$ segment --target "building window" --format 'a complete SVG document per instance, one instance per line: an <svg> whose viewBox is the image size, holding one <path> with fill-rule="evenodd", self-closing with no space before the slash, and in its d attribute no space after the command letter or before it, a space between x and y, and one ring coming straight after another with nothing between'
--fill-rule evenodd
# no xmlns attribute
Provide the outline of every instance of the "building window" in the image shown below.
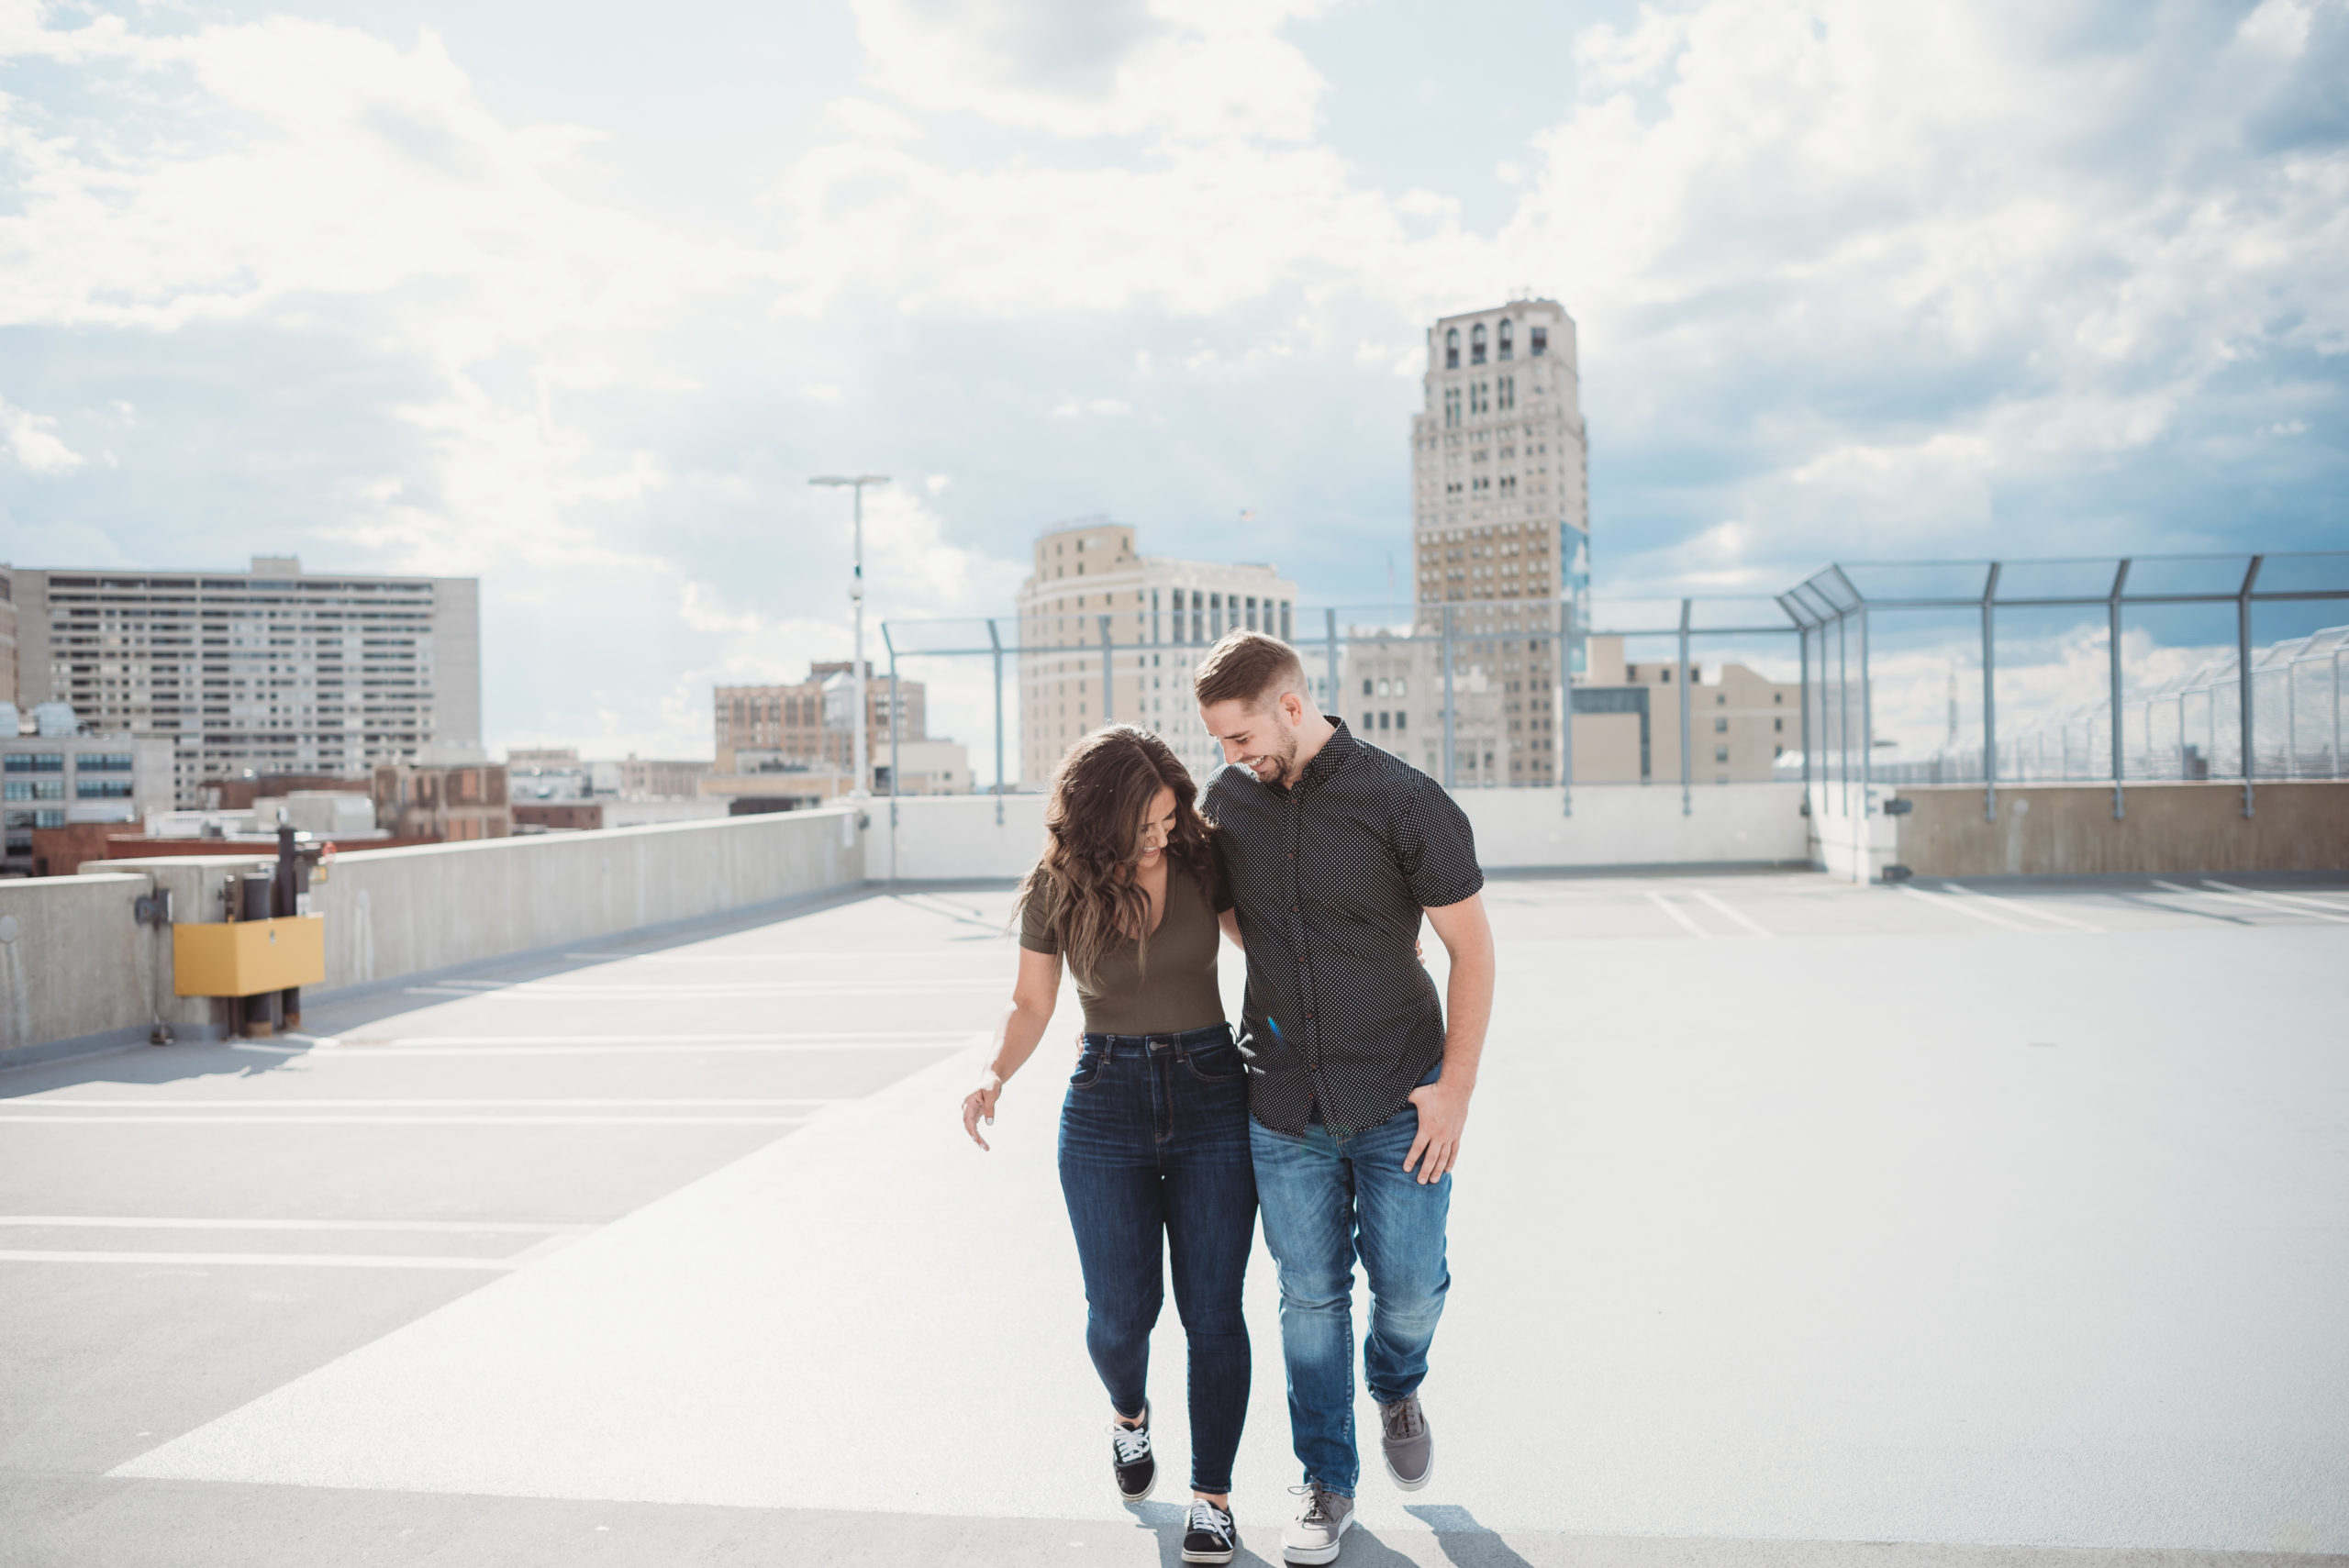
<svg viewBox="0 0 2349 1568"><path fill-rule="evenodd" d="M1445 388L1443 398L1443 423L1446 428L1457 428L1462 422L1461 388L1454 386Z"/></svg>
<svg viewBox="0 0 2349 1568"><path fill-rule="evenodd" d="M1503 361L1510 361L1513 356L1512 324L1511 320L1504 319L1498 323L1497 330L1497 359Z"/></svg>
<svg viewBox="0 0 2349 1568"><path fill-rule="evenodd" d="M1507 410L1514 407L1514 376L1502 376L1497 380L1497 406L1500 409Z"/></svg>
<svg viewBox="0 0 2349 1568"><path fill-rule="evenodd" d="M8 773L61 773L63 767L63 753L45 753L14 752L5 758L5 771Z"/></svg>
<svg viewBox="0 0 2349 1568"><path fill-rule="evenodd" d="M1259 629L1257 615L1257 601L1254 595L1248 595L1245 600L1245 625L1248 629L1254 630Z"/></svg>
<svg viewBox="0 0 2349 1568"><path fill-rule="evenodd" d="M1367 697L1374 695L1374 682L1369 678L1365 677L1363 682L1363 696Z"/></svg>
<svg viewBox="0 0 2349 1568"><path fill-rule="evenodd" d="M1280 604L1280 620L1279 634L1283 640L1292 640L1292 602L1284 600Z"/></svg>
<svg viewBox="0 0 2349 1568"><path fill-rule="evenodd" d="M1715 748L1715 760L1717 763L1726 763L1729 760L1729 747L1718 745Z"/></svg>
<svg viewBox="0 0 2349 1568"><path fill-rule="evenodd" d="M1546 354L1548 347L1548 337L1546 326L1535 325L1530 328L1530 356L1534 357L1542 357Z"/></svg>
<svg viewBox="0 0 2349 1568"><path fill-rule="evenodd" d="M132 784L129 779L98 778L76 778L76 794L79 798L127 798L132 795Z"/></svg>
<svg viewBox="0 0 2349 1568"><path fill-rule="evenodd" d="M1211 593L1209 596L1209 606L1210 610L1209 628L1212 637L1219 639L1223 631L1223 596L1219 593Z"/></svg>
<svg viewBox="0 0 2349 1568"><path fill-rule="evenodd" d="M77 772L83 773L96 772L131 772L133 768L133 756L128 753L82 753L77 760Z"/></svg>
<svg viewBox="0 0 2349 1568"><path fill-rule="evenodd" d="M1478 323L1472 328L1470 363L1475 365L1486 362L1486 333L1484 324Z"/></svg>
<svg viewBox="0 0 2349 1568"><path fill-rule="evenodd" d="M1717 717L1714 722L1714 729L1716 733L1726 733L1728 729L1728 719L1724 717Z"/></svg>
<svg viewBox="0 0 2349 1568"><path fill-rule="evenodd" d="M1373 728L1375 715L1369 711L1364 711L1363 715L1363 729L1366 732Z"/></svg>
<svg viewBox="0 0 2349 1568"><path fill-rule="evenodd" d="M1774 718L1774 732L1784 733L1784 721L1782 717Z"/></svg>
<svg viewBox="0 0 2349 1568"><path fill-rule="evenodd" d="M1399 731L1405 729L1407 714L1403 711L1397 710L1394 715L1394 728Z"/></svg>
<svg viewBox="0 0 2349 1568"><path fill-rule="evenodd" d="M1447 328L1445 339L1445 370L1454 370L1460 368L1460 334L1456 328Z"/></svg>

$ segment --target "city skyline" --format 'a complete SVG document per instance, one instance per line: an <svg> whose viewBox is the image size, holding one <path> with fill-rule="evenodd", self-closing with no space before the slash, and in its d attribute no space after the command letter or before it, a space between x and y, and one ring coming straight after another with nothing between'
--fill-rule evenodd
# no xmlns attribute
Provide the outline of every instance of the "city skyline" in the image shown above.
<svg viewBox="0 0 2349 1568"><path fill-rule="evenodd" d="M2057 19L1957 6L1880 10L1774 0L1492 8L1483 18L1510 49L1467 49L1461 18L1430 4L1274 5L1226 13L1041 6L931 14L899 0L755 11L690 3L658 31L581 15L553 58L531 16L422 3L353 23L325 5L214 2L174 10L35 8L0 35L7 289L0 307L0 557L22 567L208 569L286 553L345 574L482 578L484 741L674 755L705 734L712 686L777 681L846 647L848 521L807 475L863 466L900 476L867 507L875 618L1002 613L1045 519L1106 512L1186 559L1276 559L1315 603L1375 602L1411 547L1410 417L1429 319L1523 295L1556 299L1579 325L1598 578L1612 590L1776 591L1827 560L2307 549L2332 540L2349 470L2339 295L2341 128L2328 106L2348 32L2336 6L2185 5Z"/></svg>

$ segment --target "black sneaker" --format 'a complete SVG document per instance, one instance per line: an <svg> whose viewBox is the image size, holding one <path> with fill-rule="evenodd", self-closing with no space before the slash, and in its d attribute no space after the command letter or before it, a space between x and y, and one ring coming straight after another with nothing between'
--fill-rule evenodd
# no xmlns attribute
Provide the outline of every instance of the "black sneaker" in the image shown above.
<svg viewBox="0 0 2349 1568"><path fill-rule="evenodd" d="M1131 1504L1146 1499L1154 1488L1155 1466L1149 1432L1149 1407L1146 1402L1141 1423L1134 1428L1114 1421L1109 1430L1113 1440L1113 1468L1118 1487L1123 1500Z"/></svg>
<svg viewBox="0 0 2349 1568"><path fill-rule="evenodd" d="M1240 1538L1231 1514L1205 1498L1195 1498L1190 1505L1181 1557L1186 1562L1220 1564L1232 1562Z"/></svg>

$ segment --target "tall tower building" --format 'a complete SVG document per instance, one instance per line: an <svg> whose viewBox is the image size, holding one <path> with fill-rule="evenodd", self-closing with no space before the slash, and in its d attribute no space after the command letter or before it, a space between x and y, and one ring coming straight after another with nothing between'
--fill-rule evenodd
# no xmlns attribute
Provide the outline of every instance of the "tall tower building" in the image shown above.
<svg viewBox="0 0 2349 1568"><path fill-rule="evenodd" d="M296 558L257 556L245 573L16 569L11 587L17 617L19 702L64 701L92 732L161 738L173 742L173 790L181 806L199 805L202 782L246 771L362 776L377 764L417 762L427 749L478 749L482 732L477 579L304 574Z"/></svg>
<svg viewBox="0 0 2349 1568"><path fill-rule="evenodd" d="M1458 785L1556 784L1567 679L1585 673L1589 562L1586 442L1579 404L1575 322L1555 301L1534 299L1440 318L1429 331L1423 410L1412 418L1416 602L1422 630L1440 630L1448 617L1455 639L1453 687L1479 699L1458 701L1450 756L1437 755L1438 776ZM1528 641L1525 631L1556 631L1568 610L1575 635L1564 645Z"/></svg>
<svg viewBox="0 0 2349 1568"><path fill-rule="evenodd" d="M1162 736L1200 783L1222 761L1218 746L1204 734L1191 694L1190 676L1205 649L1227 631L1244 627L1292 639L1297 587L1266 563L1217 564L1137 554L1133 528L1097 517L1055 526L1039 536L1033 573L1019 592L1020 779L1032 787L1046 783L1071 743L1106 721L1131 722Z"/></svg>

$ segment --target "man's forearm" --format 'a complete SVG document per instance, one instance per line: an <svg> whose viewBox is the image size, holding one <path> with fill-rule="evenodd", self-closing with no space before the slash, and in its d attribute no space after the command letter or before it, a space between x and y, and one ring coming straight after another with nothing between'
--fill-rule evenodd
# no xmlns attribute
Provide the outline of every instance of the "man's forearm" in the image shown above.
<svg viewBox="0 0 2349 1568"><path fill-rule="evenodd" d="M1454 954L1447 986L1447 1026L1442 1068L1444 1080L1472 1090L1475 1085L1489 1021L1495 983L1495 964L1488 946L1479 953Z"/></svg>

